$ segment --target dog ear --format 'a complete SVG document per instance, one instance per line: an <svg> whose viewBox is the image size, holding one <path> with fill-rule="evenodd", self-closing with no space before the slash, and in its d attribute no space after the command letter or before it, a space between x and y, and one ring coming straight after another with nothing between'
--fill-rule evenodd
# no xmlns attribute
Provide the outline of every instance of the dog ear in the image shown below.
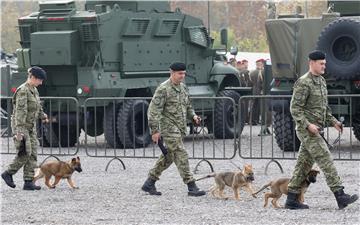
<svg viewBox="0 0 360 225"><path fill-rule="evenodd" d="M252 165L250 164L246 164L244 167L245 170L251 170L252 169Z"/></svg>
<svg viewBox="0 0 360 225"><path fill-rule="evenodd" d="M80 161L80 157L78 156L77 155L77 160Z"/></svg>
<svg viewBox="0 0 360 225"><path fill-rule="evenodd" d="M72 158L71 162L74 163L76 162L76 158Z"/></svg>

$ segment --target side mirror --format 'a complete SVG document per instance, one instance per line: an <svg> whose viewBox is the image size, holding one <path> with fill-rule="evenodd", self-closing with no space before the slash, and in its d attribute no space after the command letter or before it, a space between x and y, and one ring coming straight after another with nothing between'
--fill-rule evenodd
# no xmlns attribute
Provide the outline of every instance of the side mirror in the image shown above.
<svg viewBox="0 0 360 225"><path fill-rule="evenodd" d="M233 45L230 49L230 54L236 56L238 52L238 48L237 47L233 47Z"/></svg>
<svg viewBox="0 0 360 225"><path fill-rule="evenodd" d="M222 28L220 32L221 32L221 44L223 45L227 45L228 37L228 32L226 28Z"/></svg>

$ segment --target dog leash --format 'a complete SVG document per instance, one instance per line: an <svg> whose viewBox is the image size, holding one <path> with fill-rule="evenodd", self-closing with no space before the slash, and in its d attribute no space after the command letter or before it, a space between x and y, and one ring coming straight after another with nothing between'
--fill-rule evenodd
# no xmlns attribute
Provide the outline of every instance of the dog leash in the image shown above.
<svg viewBox="0 0 360 225"><path fill-rule="evenodd" d="M331 150L333 149L335 144L336 144L340 141L341 135L342 132L339 132L339 134L337 138L336 138L332 144L329 143L324 136L324 130L322 127L319 131L319 133L320 135L327 145L330 151ZM340 117L339 122L340 120L341 124L342 130L343 128L344 117Z"/></svg>

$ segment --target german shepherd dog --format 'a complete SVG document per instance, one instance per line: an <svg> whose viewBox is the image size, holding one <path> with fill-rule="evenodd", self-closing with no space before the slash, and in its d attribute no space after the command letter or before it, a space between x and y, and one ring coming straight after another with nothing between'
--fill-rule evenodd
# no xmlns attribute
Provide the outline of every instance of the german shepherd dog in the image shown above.
<svg viewBox="0 0 360 225"><path fill-rule="evenodd" d="M260 190L253 194L255 195L257 194L266 188L270 186L271 191L264 194L264 207L267 207L269 198L274 198L271 202L274 208L280 208L280 206L277 202L283 194L287 195L288 193L288 184L291 180L288 178L282 178L274 180L273 180L268 183L261 188ZM301 184L301 190L300 194L298 198L298 201L302 203L304 202L304 194L311 183L315 183L317 175L320 173L318 169L311 169L307 177Z"/></svg>
<svg viewBox="0 0 360 225"><path fill-rule="evenodd" d="M214 177L215 181L215 185L210 189L211 194L215 197L219 197L223 199L227 199L229 198L224 195L224 190L227 185L233 189L235 199L238 200L240 199L239 192L238 192L241 187L243 188L254 197L256 197L257 196L253 195L254 191L251 184L254 179L254 175L252 167L252 165L245 165L242 171L236 172L224 172L211 174L206 176L202 178L197 179L197 181L200 180L212 177ZM218 196L216 196L216 193L218 193Z"/></svg>
<svg viewBox="0 0 360 225"><path fill-rule="evenodd" d="M66 178L71 188L77 188L74 183L71 177L74 171L81 172L82 172L81 164L80 162L80 158L78 157L76 158L72 158L72 160L68 162L58 161L52 161L45 163L39 168L35 171L35 175L33 181L34 183L39 179L45 176L45 183L50 189L55 188L58 183L59 183L60 179L64 179ZM54 184L50 185L50 180L53 175L55 178Z"/></svg>

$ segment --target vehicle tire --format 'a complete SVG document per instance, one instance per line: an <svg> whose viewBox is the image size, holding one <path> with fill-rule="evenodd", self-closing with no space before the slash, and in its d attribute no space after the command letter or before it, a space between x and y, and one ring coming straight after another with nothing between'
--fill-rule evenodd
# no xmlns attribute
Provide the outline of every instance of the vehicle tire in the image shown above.
<svg viewBox="0 0 360 225"><path fill-rule="evenodd" d="M55 130L54 128L54 132L57 136L60 141L61 148L62 147L73 147L78 142L78 138L80 134L81 130L79 128L79 132L77 136L76 127L76 125L63 125L65 126L60 126L60 129L58 129L58 126ZM60 130L60 135L59 133Z"/></svg>
<svg viewBox="0 0 360 225"><path fill-rule="evenodd" d="M150 104L145 100L128 100L125 101L121 110L119 110L117 119L118 121L117 126L118 136L122 143L128 148L134 148L145 147L149 145L151 141L150 131L148 126L147 113L148 108Z"/></svg>
<svg viewBox="0 0 360 225"><path fill-rule="evenodd" d="M322 31L319 37L317 44L317 49L324 51L326 54L326 73L331 76L337 79L341 79L346 80L352 79L360 75L360 21L349 19L337 19L326 26Z"/></svg>
<svg viewBox="0 0 360 225"><path fill-rule="evenodd" d="M239 123L239 120L237 110L237 105L241 95L234 91L230 90L223 90L218 93L218 97L228 97L232 98L235 102L235 107L230 99L218 99L215 101L214 118L214 134L215 138L224 139L229 139L237 137L240 135L244 126L244 121L242 118ZM236 113L235 118L235 122L233 118L235 112ZM236 125L236 129L235 128Z"/></svg>
<svg viewBox="0 0 360 225"><path fill-rule="evenodd" d="M37 123L37 135L39 143L40 146L45 147L50 147L50 143L47 140L44 133L45 130L43 126L45 125L41 123L41 121L40 119ZM56 141L58 147L58 142L56 139Z"/></svg>
<svg viewBox="0 0 360 225"><path fill-rule="evenodd" d="M294 124L291 116L290 113L274 112L273 117L273 125L275 137L277 143L280 149L284 151L297 151L299 150L300 142L295 133Z"/></svg>
<svg viewBox="0 0 360 225"><path fill-rule="evenodd" d="M214 127L213 122L214 124L213 117L210 115L208 115L204 121L204 123L207 129L207 133L210 134L212 134L214 131Z"/></svg>
<svg viewBox="0 0 360 225"><path fill-rule="evenodd" d="M114 105L115 104L110 104L106 107L106 111L105 114L103 118L103 123L104 129L103 127L105 139L111 148L118 148L122 147L122 145L116 128L117 120L117 116L116 116L121 106L120 104Z"/></svg>
<svg viewBox="0 0 360 225"><path fill-rule="evenodd" d="M69 124L60 126L60 129L58 123L43 123L39 120L37 127L37 134L40 145L44 147L73 147L78 142L78 138L80 134L81 130L79 128L79 132L77 135L76 129L76 125L73 125Z"/></svg>
<svg viewBox="0 0 360 225"><path fill-rule="evenodd" d="M353 131L354 135L356 138L356 139L360 141L360 119L356 119L358 120L354 120L352 126L353 124ZM358 116L359 116L360 116L359 114ZM356 117L358 118L360 118L358 117Z"/></svg>
<svg viewBox="0 0 360 225"><path fill-rule="evenodd" d="M87 121L86 134L92 137L98 136L104 133L103 119L103 115L104 113L103 108L99 108L101 109L96 109L96 119L95 116L95 111L94 109L90 109L87 113L87 117L88 117ZM84 130L85 132L85 128L84 126Z"/></svg>
<svg viewBox="0 0 360 225"><path fill-rule="evenodd" d="M58 129L58 126L54 124L47 123L43 123L39 120L37 127L37 134L40 146L45 147L59 147L59 142L57 133L55 133L55 129Z"/></svg>

